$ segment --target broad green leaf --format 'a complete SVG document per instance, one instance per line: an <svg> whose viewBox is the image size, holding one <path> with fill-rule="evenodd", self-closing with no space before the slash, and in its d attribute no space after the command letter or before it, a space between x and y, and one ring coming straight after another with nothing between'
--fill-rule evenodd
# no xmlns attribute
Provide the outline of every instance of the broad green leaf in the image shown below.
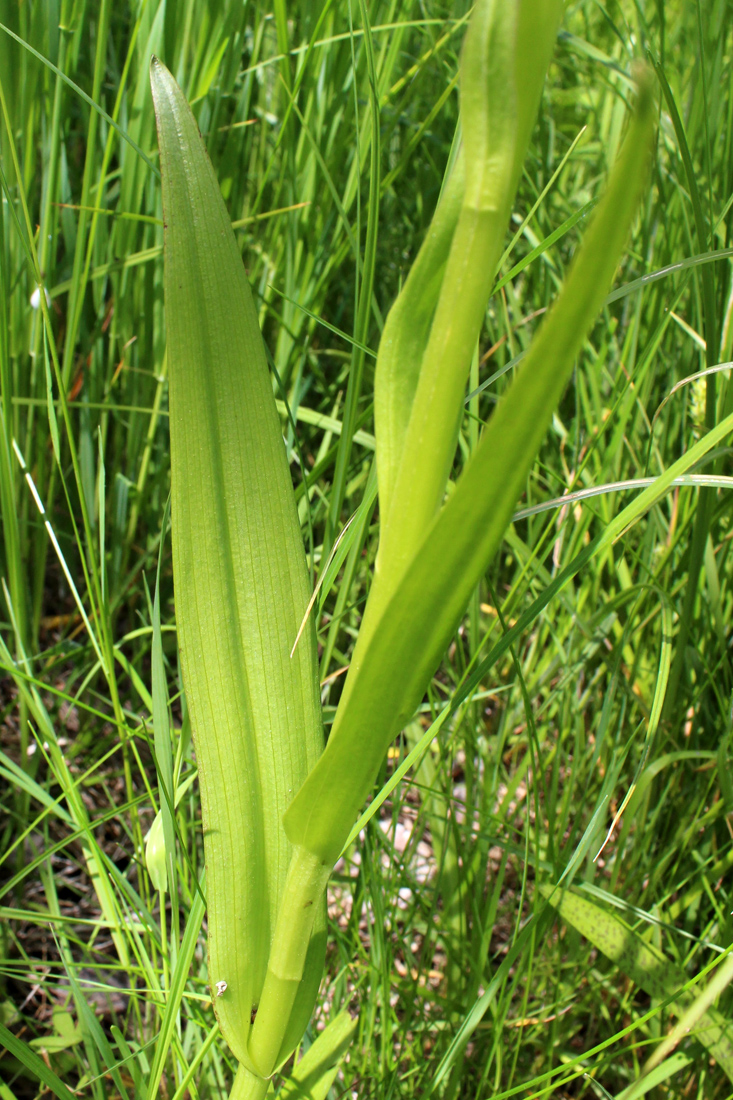
<svg viewBox="0 0 733 1100"><path fill-rule="evenodd" d="M176 610L184 682L199 766L208 886L209 981L220 1029L238 1059L245 1062L252 1015L259 1002L273 929L291 853L281 822L287 805L320 754L323 742L314 629L310 623L291 658L290 653L309 598L309 581L281 429L252 296L217 182L189 106L169 72L154 58L150 69L160 145L165 233L165 296L170 386L173 562ZM307 1022L320 978L325 914L321 905L316 920L316 932L294 1010L292 1046Z"/></svg>
<svg viewBox="0 0 733 1100"><path fill-rule="evenodd" d="M685 1069L692 1063L693 1059L679 1051L667 1059L653 1071L629 1086L616 1096L616 1100L639 1100L659 1084Z"/></svg>
<svg viewBox="0 0 733 1100"><path fill-rule="evenodd" d="M722 1023L726 1036L726 1044L717 1043L721 1058L725 1055L728 1061L727 1073L730 1080L732 1067L729 1055L733 1047L729 1041L733 1033L725 1016L713 1009L713 1005L733 979L733 957L729 952L722 963L717 967L711 979L691 1001L675 1025L647 1061L645 1069L650 1071L658 1067L680 1042L690 1034L697 1034L701 1028L714 1038ZM715 1024L712 1029L707 1026L712 1018Z"/></svg>
<svg viewBox="0 0 733 1100"><path fill-rule="evenodd" d="M65 1009L57 1005L52 1009L52 1020L55 1034L31 1040L28 1045L35 1049L50 1052L56 1052L68 1049L82 1042L82 1032L74 1020L73 1015Z"/></svg>
<svg viewBox="0 0 733 1100"><path fill-rule="evenodd" d="M437 240L427 251L434 254L435 272L419 261L411 273L410 302L421 302L419 317L439 289L434 315L419 367L419 375L398 457L393 453L401 443L394 432L386 434L388 507L383 503L379 553L371 604L380 609L395 589L441 506L453 460L469 370L501 252L512 203L563 8L562 0L482 0L474 9L462 52L460 84L465 185L443 275L440 267L450 222L455 219L459 181L449 189L437 211ZM421 319L413 336L403 335L400 342L385 329L402 356L418 356L425 326ZM396 383L404 375L390 368L390 378L378 380L376 390L385 406L384 390L399 390ZM399 302L395 327L409 329L413 318ZM379 373L391 364L395 353L380 351ZM402 370L409 378L417 368L406 362ZM381 459L382 439L377 439L378 468ZM371 624L368 620L363 627L368 636Z"/></svg>
<svg viewBox="0 0 733 1100"><path fill-rule="evenodd" d="M608 290L647 176L653 121L653 99L648 81L644 81L623 149L560 296L533 343L510 390L498 406L454 492L431 527L383 612L373 612L369 631L362 627L327 748L286 813L285 826L292 841L327 860L336 860L359 809L369 793L388 745L411 717L465 609L471 592L495 553L577 355ZM412 476L422 475L417 462Z"/></svg>
<svg viewBox="0 0 733 1100"><path fill-rule="evenodd" d="M616 914L573 891L562 892L546 884L539 889L566 922L570 924L595 946L638 986L657 1000L670 1002L669 1007L676 1016L683 1016L695 1003L695 993L687 988L690 978L661 951L644 940ZM697 1018L692 1034L712 1055L731 1081L733 1081L733 1024L717 1009L710 1007Z"/></svg>

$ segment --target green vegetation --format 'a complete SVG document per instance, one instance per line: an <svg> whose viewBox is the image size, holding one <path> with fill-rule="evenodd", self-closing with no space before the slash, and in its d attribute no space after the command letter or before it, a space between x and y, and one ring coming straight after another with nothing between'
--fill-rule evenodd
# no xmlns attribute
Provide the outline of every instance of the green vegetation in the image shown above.
<svg viewBox="0 0 733 1100"><path fill-rule="evenodd" d="M161 193L148 69L151 53L163 58L193 106L241 249L265 341L307 558L304 567L292 505L286 535L302 574L267 629L295 635L313 577L316 599L293 656L277 674L260 654L263 729L283 696L304 709L304 755L270 775L276 823L287 783L299 785L318 753L317 669L330 747L284 820L289 840L318 861L339 859L329 889L325 977L296 1062L274 1077L282 1096L730 1096L733 1067L729 980L731 831L727 456L733 406L730 385L731 14L723 4L568 6L533 130L544 51L526 29L520 124L510 132L500 222L481 237L480 121L461 188L456 145L458 55L470 12L363 3L353 9L143 3L117 9L103 0L44 9L0 3L0 231L0 345L4 715L0 1094L114 1097L227 1097L237 1064L221 1037L247 1027L248 994L236 1005L207 966L205 933L231 916L222 900L204 924L206 892L220 890L226 862L204 873L198 766L176 647L169 527L170 447L197 500L184 536L174 470L173 541L186 680L227 599L211 595L212 620L191 635L179 580L217 572L216 493L202 475L199 440L174 433L211 401L236 442L240 394L168 391ZM653 170L612 294L604 298L625 240L645 160L643 107L602 202L633 98L632 60L649 55L661 109ZM260 989L289 849L266 827L246 875L273 874L268 914L253 909L241 977ZM435 314L467 326L426 447L407 421L441 352L427 326ZM222 294L214 317L204 280L180 327L168 316L170 370L204 315L215 331L235 323L236 300ZM463 232L466 268L491 294L486 312L440 266ZM264 614L269 593L236 581L239 622ZM233 716L252 704L237 678L207 687ZM280 446L275 417L257 416L243 404L262 446ZM278 568L270 543L252 554L254 581ZM252 1031L276 1057L262 999ZM400 374L406 347L422 359L424 376ZM284 1041L291 1050L308 1021L309 1002ZM428 229L450 163L434 237ZM257 390L272 403L263 360ZM493 557L518 493L525 496Z"/></svg>

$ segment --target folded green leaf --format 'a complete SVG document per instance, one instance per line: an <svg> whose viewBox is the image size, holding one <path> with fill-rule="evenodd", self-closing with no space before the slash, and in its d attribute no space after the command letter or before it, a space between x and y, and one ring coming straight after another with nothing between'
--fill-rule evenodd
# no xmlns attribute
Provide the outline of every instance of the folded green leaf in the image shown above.
<svg viewBox="0 0 733 1100"><path fill-rule="evenodd" d="M377 419L377 454L381 489L386 481L387 501L380 501L381 521L379 554L370 605L379 612L396 587L442 503L454 455L470 363L479 336L520 173L563 8L562 0L482 0L474 10L462 51L460 88L465 180L460 211L456 219L459 180L451 182L436 214L436 240L425 245L406 286L407 303L396 302L397 318L384 331L404 359L401 371L394 368L395 351L380 352L375 390L380 406L397 406L407 413L405 377L414 388L408 423L397 433L385 418ZM439 289L432 324L423 350L426 308ZM443 257L451 221L456 221L446 261ZM419 305L414 335L409 307ZM367 615L362 631L368 636L375 621ZM429 271L428 260L435 262L435 272Z"/></svg>
<svg viewBox="0 0 733 1100"><path fill-rule="evenodd" d="M516 380L490 420L476 452L385 607L373 614L371 631L361 630L327 748L285 815L285 826L291 840L327 861L337 859L358 811L369 793L388 745L411 717L465 609L471 592L495 553L580 348L607 293L647 176L654 116L650 83L645 79L623 149L560 296L519 369ZM420 464L415 463L414 478L421 476Z"/></svg>
<svg viewBox="0 0 733 1100"><path fill-rule="evenodd" d="M208 886L209 980L220 1029L238 1059L246 1063L251 1018L259 1003L272 935L292 849L280 823L287 805L320 754L323 742L314 629L309 623L291 660L290 653L309 598L309 581L281 428L252 296L221 194L192 113L170 73L154 58L150 69L160 145L165 233L165 301L169 361L173 556L176 611L184 681L199 766ZM322 969L325 917L322 902L315 917L315 929L286 1042L295 1046L310 1015Z"/></svg>
<svg viewBox="0 0 733 1100"><path fill-rule="evenodd" d="M374 383L375 434L378 441L377 465L380 511L384 521L389 514L395 482L398 474L421 365L442 283L449 252L462 204L465 179L464 156L459 152L434 215L426 237L411 268L404 286L389 312L380 341Z"/></svg>
<svg viewBox="0 0 733 1100"><path fill-rule="evenodd" d="M278 1092L278 1100L325 1100L334 1081L341 1062L352 1041L359 1022L352 1018L347 1011L343 1011L330 1021L324 1030L294 1067L288 1079Z"/></svg>

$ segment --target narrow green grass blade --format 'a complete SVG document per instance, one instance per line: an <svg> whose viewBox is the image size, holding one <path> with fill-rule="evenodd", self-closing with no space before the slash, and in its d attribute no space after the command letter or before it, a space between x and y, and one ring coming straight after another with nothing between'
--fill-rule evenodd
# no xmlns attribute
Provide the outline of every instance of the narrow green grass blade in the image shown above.
<svg viewBox="0 0 733 1100"><path fill-rule="evenodd" d="M42 1058L29 1047L27 1043L13 1035L4 1025L0 1023L0 1043L8 1052L14 1056L40 1081L60 1100L74 1100L74 1096Z"/></svg>
<svg viewBox="0 0 733 1100"><path fill-rule="evenodd" d="M398 589L371 630L361 632L327 748L288 810L284 824L292 841L327 860L335 860L370 789L389 743L413 713L466 606L472 590L497 549L532 462L579 351L610 284L647 176L653 121L653 99L648 81L644 81L623 150L559 299L536 338L512 386L489 423L476 452L403 577Z"/></svg>
<svg viewBox="0 0 733 1100"><path fill-rule="evenodd" d="M678 1052L667 1059L656 1069L631 1085L618 1094L615 1100L639 1100L658 1085L685 1069L692 1063L693 1059L687 1055Z"/></svg>
<svg viewBox="0 0 733 1100"><path fill-rule="evenodd" d="M49 754L57 781L61 788L69 810L68 818L59 810L55 811L66 820L76 825L84 853L87 870L98 899L103 914L109 925L121 961L126 965L129 961L121 929L114 891L105 869L101 851L91 828L87 809L81 794L78 780L72 774L57 741L55 729L36 684L32 679L26 680L16 675L16 666L1 636L0 639L0 656L14 677L19 691L27 704L29 713L33 716L40 732L49 745ZM51 808L43 796L37 795L42 803ZM26 655L21 653L23 664L27 667ZM32 794L35 788L28 788Z"/></svg>
<svg viewBox="0 0 733 1100"><path fill-rule="evenodd" d="M0 777L10 784L14 784L67 824L71 824L72 818L60 804L58 799L54 799L31 777L26 774L17 764L0 751Z"/></svg>
<svg viewBox="0 0 733 1100"><path fill-rule="evenodd" d="M643 939L619 917L589 899L571 891L557 892L550 886L543 886L541 891L565 921L571 925L618 966L621 971L651 996L661 1001L671 1001L670 1006L675 1015L682 1016L694 1004L694 992L686 988L690 980L687 974L673 963L663 952ZM715 1059L731 1081L733 1081L733 1024L717 1009L710 1007L697 1018L693 1033Z"/></svg>
<svg viewBox="0 0 733 1100"><path fill-rule="evenodd" d="M103 1065L110 1075L121 1100L130 1100L130 1095L125 1087L117 1065L115 1056L107 1037L93 1009L75 977L74 966L69 950L62 938L57 940L64 964L67 979L70 986L78 1017L81 1031L85 1036L87 1043L93 1043Z"/></svg>
<svg viewBox="0 0 733 1100"><path fill-rule="evenodd" d="M376 266L380 195L380 108L372 37L367 4L360 0L360 10L363 23L365 49L369 74L370 112L370 164L367 220L364 254L360 269L352 354L344 406L343 429L338 444L323 550L330 551L339 523L343 502L361 391L364 362L362 346L366 343L371 310Z"/></svg>
<svg viewBox="0 0 733 1100"><path fill-rule="evenodd" d="M200 890L194 897L182 939L180 950L171 979L170 987L156 1042L154 1055L148 1083L147 1100L152 1100L159 1095L160 1081L178 1020L181 1002L192 963L204 914L202 895ZM206 883L202 881L201 886L209 893Z"/></svg>
<svg viewBox="0 0 733 1100"><path fill-rule="evenodd" d="M133 1077L134 1095L142 1097L144 1093L144 1083L137 1055L131 1048L121 1031L116 1025L112 1024L109 1029L120 1056L120 1061L118 1065L124 1064L126 1073ZM218 1025L214 1025L218 1029Z"/></svg>
<svg viewBox="0 0 733 1100"><path fill-rule="evenodd" d="M174 583L184 682L199 764L208 881L209 977L220 1029L240 1062L246 1060L251 1017L258 1004L277 910L290 857L290 846L280 823L287 804L320 754L323 742L313 624L308 625L291 660L290 652L309 599L309 581L280 424L251 293L220 191L193 117L178 86L163 65L154 59L150 70L161 155L165 233L165 291L169 365ZM324 913L316 919L316 943L301 987L305 1027L320 976Z"/></svg>
<svg viewBox="0 0 733 1100"><path fill-rule="evenodd" d="M689 631L694 619L696 598L705 549L710 530L714 497L711 490L702 489L699 494L690 547L689 575L679 618L678 634L669 691L665 704L665 717L669 718L674 711L680 685L684 682L684 670ZM706 222L697 180L697 175L691 156L684 125L661 63L650 54L678 141L690 195L699 249L701 253L713 243ZM707 368L715 366L719 350L717 332L715 289L715 266L705 264L700 271L702 309L705 338L705 357ZM709 373L706 380L705 420L708 430L716 424L716 378L714 373ZM731 411L731 405L728 399L724 412Z"/></svg>
<svg viewBox="0 0 733 1100"><path fill-rule="evenodd" d="M0 22L0 30L8 35L22 47L30 53L67 85L114 129L118 132L121 138L128 143L153 173L159 177L157 168L146 155L132 140L123 128L91 97L48 59L36 50L27 42L4 24Z"/></svg>
<svg viewBox="0 0 733 1100"><path fill-rule="evenodd" d="M160 814L162 825L163 866L159 889L170 890L174 934L172 941L175 946L178 930L178 888L176 877L174 760L171 745L169 705L163 657L160 611L160 582L165 532L168 526L169 507L166 503L162 527L163 536L160 541L153 610L153 627L151 668L154 740L156 764L159 778L160 800Z"/></svg>

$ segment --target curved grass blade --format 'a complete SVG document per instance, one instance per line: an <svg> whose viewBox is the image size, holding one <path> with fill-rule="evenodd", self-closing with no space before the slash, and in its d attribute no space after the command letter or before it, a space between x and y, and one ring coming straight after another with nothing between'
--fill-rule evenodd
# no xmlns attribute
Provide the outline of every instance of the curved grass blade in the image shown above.
<svg viewBox="0 0 733 1100"><path fill-rule="evenodd" d="M37 59L67 85L84 101L106 121L135 152L142 160L156 177L160 176L158 170L150 159L125 131L98 103L73 81L70 77L3 23L0 23L0 30L6 34Z"/></svg>
<svg viewBox="0 0 733 1100"><path fill-rule="evenodd" d="M309 599L309 580L282 434L253 300L218 184L190 109L169 71L153 58L151 76L161 157L165 235L165 297L169 363L174 586L183 675L199 766L208 885L209 980L220 1029L239 1061L247 1062L248 1034L260 997L275 920L291 853L281 820L288 803L321 752L323 742L314 629L306 629L291 660L290 652ZM292 1045L297 1042L310 1014L322 967L325 913L318 908L315 935L296 998Z"/></svg>
<svg viewBox="0 0 733 1100"><path fill-rule="evenodd" d="M74 1100L74 1096L43 1059L30 1048L27 1043L13 1035L4 1025L0 1022L0 1043L8 1052L19 1060L31 1074L44 1084L48 1090L61 1100Z"/></svg>

